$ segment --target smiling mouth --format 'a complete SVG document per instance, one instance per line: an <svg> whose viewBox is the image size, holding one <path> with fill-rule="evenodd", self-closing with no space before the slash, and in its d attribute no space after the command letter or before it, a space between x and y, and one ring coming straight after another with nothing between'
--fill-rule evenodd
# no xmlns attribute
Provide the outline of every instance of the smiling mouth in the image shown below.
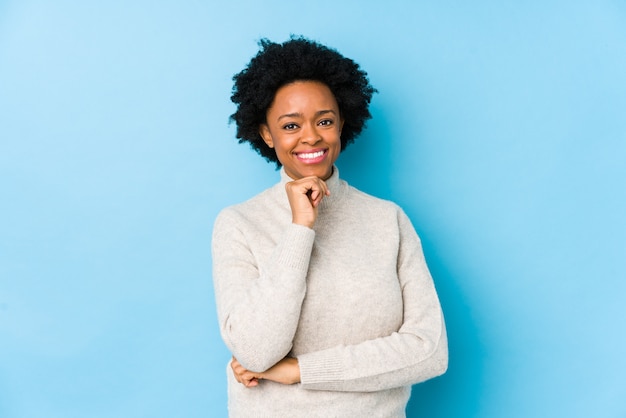
<svg viewBox="0 0 626 418"><path fill-rule="evenodd" d="M318 150L320 151L310 152L295 153L296 157L301 161L307 163L316 163L322 161L327 153L327 150Z"/></svg>

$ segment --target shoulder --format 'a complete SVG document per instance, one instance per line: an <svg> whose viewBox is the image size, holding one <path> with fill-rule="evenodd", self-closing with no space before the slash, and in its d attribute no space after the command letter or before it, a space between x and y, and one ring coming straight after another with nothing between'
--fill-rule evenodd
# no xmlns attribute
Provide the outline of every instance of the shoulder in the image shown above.
<svg viewBox="0 0 626 418"><path fill-rule="evenodd" d="M349 185L349 190L347 194L349 203L354 211L362 211L367 218L375 220L378 222L387 223L388 227L398 228L401 230L414 230L414 226L406 213L400 205L393 201L380 198L369 194Z"/></svg>
<svg viewBox="0 0 626 418"><path fill-rule="evenodd" d="M219 212L215 220L215 227L222 226L228 226L230 227L266 221L270 218L278 211L277 207L281 207L280 183L267 189L247 200L224 208Z"/></svg>

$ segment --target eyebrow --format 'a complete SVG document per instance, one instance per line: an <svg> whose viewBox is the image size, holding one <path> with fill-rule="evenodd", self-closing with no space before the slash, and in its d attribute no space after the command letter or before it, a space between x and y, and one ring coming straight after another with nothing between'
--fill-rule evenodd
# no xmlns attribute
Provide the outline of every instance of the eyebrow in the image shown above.
<svg viewBox="0 0 626 418"><path fill-rule="evenodd" d="M298 112L294 112L294 113L285 114L278 117L277 120L279 121L284 118L300 118L304 116L302 114ZM331 109L327 109L329 110L322 110L318 111L315 113L315 117L318 117L328 113L332 113L332 114L336 115L335 111Z"/></svg>

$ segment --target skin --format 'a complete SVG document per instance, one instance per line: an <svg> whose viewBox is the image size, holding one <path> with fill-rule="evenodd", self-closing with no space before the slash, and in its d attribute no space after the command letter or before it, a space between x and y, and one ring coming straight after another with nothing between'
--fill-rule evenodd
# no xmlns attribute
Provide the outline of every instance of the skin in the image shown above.
<svg viewBox="0 0 626 418"><path fill-rule="evenodd" d="M259 133L268 146L275 149L278 158L285 170L286 174L294 180L285 186L292 212L292 222L312 228L317 217L317 208L323 197L331 194L325 182L332 174L333 166L341 151L341 131L343 124L335 97L325 84L314 81L296 81L278 89L273 102L267 111L265 123L260 125ZM312 159L302 158L314 152L323 153L321 157Z"/></svg>
<svg viewBox="0 0 626 418"><path fill-rule="evenodd" d="M341 131L343 123L337 102L332 92L325 84L315 81L296 81L279 88L266 114L266 123L260 124L259 133L268 146L275 149L277 157L283 166L287 175L294 180L286 183L286 191L292 213L292 222L313 229L318 213L318 207L323 198L331 194L325 181L332 175L333 166L341 151ZM246 369L233 357L231 367L237 381L250 388L258 386L260 378L284 384L300 383L300 371L297 359L286 357L271 368L264 372L253 372Z"/></svg>
<svg viewBox="0 0 626 418"><path fill-rule="evenodd" d="M269 380L283 384L294 384L300 382L300 372L297 359L286 357L271 368L264 372L257 373L246 369L233 356L231 363L232 370L237 381L246 387L250 388L258 386L261 379Z"/></svg>

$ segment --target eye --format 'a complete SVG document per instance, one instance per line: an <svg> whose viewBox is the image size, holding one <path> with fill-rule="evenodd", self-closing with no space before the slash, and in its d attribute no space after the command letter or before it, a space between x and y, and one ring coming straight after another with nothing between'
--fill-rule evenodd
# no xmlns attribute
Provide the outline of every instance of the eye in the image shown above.
<svg viewBox="0 0 626 418"><path fill-rule="evenodd" d="M335 122L331 119L324 119L318 122L318 124L322 126L330 126Z"/></svg>
<svg viewBox="0 0 626 418"><path fill-rule="evenodd" d="M284 124L283 129L288 130L293 130L298 128L298 125L294 123L289 123L285 125Z"/></svg>

